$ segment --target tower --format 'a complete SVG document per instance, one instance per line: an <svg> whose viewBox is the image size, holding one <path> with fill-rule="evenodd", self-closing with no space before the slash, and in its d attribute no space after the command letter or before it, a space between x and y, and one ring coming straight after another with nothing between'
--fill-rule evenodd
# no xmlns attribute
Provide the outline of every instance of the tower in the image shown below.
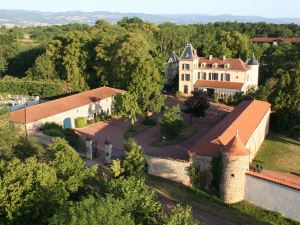
<svg viewBox="0 0 300 225"><path fill-rule="evenodd" d="M183 93L184 94L190 94L194 90L194 86L193 86L196 81L196 69L198 69L198 61L197 50L193 48L192 44L188 43L185 48L182 54L181 55L179 62L179 91Z"/></svg>
<svg viewBox="0 0 300 225"><path fill-rule="evenodd" d="M257 89L258 85L259 71L259 64L257 60L256 61L255 57L253 52L252 58L248 61L247 65L250 70L250 72L248 80L247 79L248 85L252 85L256 87Z"/></svg>
<svg viewBox="0 0 300 225"><path fill-rule="evenodd" d="M237 131L235 136L229 141L227 145L223 147L222 152L223 160L222 158L223 166L223 172L221 180L220 189L220 196L222 200L226 203L235 203L244 200L245 180L245 174L249 167L249 157L250 153L245 147Z"/></svg>

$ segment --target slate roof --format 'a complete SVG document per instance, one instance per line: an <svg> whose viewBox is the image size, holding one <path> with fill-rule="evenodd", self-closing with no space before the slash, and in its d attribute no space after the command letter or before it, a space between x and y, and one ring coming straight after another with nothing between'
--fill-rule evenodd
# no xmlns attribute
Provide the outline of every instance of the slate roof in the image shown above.
<svg viewBox="0 0 300 225"><path fill-rule="evenodd" d="M190 151L203 156L215 157L219 156L222 147L227 145L232 139L235 135L237 130L239 131L239 137L242 143L246 145L249 139L271 106L268 102L261 101L255 100L248 100L242 102L230 113L214 127L202 138L194 146Z"/></svg>
<svg viewBox="0 0 300 225"><path fill-rule="evenodd" d="M198 56L194 54L194 50L195 50L192 45L191 43L188 43L185 48L180 58L182 60L192 60L196 58L197 56L198 58Z"/></svg>
<svg viewBox="0 0 300 225"><path fill-rule="evenodd" d="M179 62L179 58L176 53L177 52L173 51L172 52L169 57L168 63L174 63Z"/></svg>
<svg viewBox="0 0 300 225"><path fill-rule="evenodd" d="M36 105L20 109L10 113L10 120L14 122L25 124L40 120L66 111L80 107L99 100L108 98L116 95L119 93L123 93L124 91L117 89L103 86L99 88L94 89L80 93L65 97L43 103Z"/></svg>
<svg viewBox="0 0 300 225"><path fill-rule="evenodd" d="M256 60L254 54L253 55L249 61L248 61L247 65L259 65L258 61Z"/></svg>

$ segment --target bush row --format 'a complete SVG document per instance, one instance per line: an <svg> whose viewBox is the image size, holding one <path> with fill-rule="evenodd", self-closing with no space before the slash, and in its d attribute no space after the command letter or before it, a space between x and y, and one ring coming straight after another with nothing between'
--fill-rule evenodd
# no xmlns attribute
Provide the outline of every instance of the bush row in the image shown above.
<svg viewBox="0 0 300 225"><path fill-rule="evenodd" d="M65 87L64 89L65 84L61 82L52 82L40 81L36 81L25 79L20 79L8 77L4 77L6 78L0 79L0 94L1 92L20 95L40 96L41 98L52 97L62 95L67 93Z"/></svg>

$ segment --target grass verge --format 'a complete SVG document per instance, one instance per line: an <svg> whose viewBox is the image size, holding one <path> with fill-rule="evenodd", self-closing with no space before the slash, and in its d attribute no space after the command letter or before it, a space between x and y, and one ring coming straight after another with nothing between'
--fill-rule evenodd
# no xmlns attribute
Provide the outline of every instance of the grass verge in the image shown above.
<svg viewBox="0 0 300 225"><path fill-rule="evenodd" d="M148 129L152 128L153 126L141 124L138 125L134 127L134 131L129 131L129 130L124 133L123 136L126 140L127 139L131 137L133 137L142 132L143 132Z"/></svg>
<svg viewBox="0 0 300 225"><path fill-rule="evenodd" d="M263 168L282 172L295 173L299 173L300 169L300 142L278 133L270 132L267 136L262 145L256 157L252 162L252 165L254 168L256 164L262 164Z"/></svg>
<svg viewBox="0 0 300 225"><path fill-rule="evenodd" d="M188 139L194 135L198 130L198 127L194 125L187 125L182 131L179 136L172 139L168 139L164 141L161 139L153 141L150 145L156 147L161 147L173 145L180 143Z"/></svg>
<svg viewBox="0 0 300 225"><path fill-rule="evenodd" d="M207 215L207 217L214 218L228 222L227 224L252 224L259 225L274 224L295 225L299 225L300 223L287 219L283 217L278 213L265 210L259 207L253 205L244 201L236 204L227 205L222 202L217 198L202 191L193 188L189 188L181 184L154 176L148 176L146 182L148 186L158 193L161 197L171 201L185 205L189 205L192 207L194 214L198 214L203 216Z"/></svg>

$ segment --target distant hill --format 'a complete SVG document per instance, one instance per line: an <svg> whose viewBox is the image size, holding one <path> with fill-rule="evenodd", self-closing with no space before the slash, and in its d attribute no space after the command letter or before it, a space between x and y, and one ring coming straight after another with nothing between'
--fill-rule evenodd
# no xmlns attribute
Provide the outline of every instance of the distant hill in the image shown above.
<svg viewBox="0 0 300 225"><path fill-rule="evenodd" d="M143 20L155 23L172 22L179 24L204 23L215 22L224 22L228 21L233 22L235 21L240 22L250 22L255 23L259 22L274 23L278 24L281 23L291 23L300 24L300 18L269 18L254 16L238 16L225 14L216 16L200 14L154 14L132 13L125 13L101 11L90 12L74 11L60 12L56 13L52 12L30 11L20 10L0 10L0 26L4 25L9 27L16 26L26 27L27 26L52 25L56 24L79 23L90 24L94 24L97 19L104 19L112 23L115 23L122 18L126 16L131 17L135 16L143 19Z"/></svg>

